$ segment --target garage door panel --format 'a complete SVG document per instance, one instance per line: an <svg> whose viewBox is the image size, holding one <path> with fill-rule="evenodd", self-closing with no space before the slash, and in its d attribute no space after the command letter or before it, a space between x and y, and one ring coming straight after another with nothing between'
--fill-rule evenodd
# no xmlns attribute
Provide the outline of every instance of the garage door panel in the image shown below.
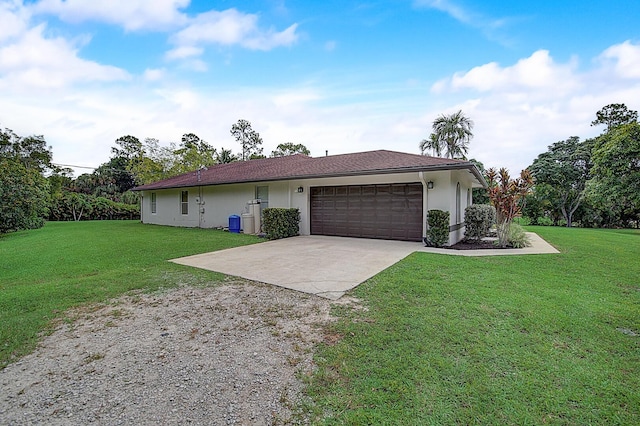
<svg viewBox="0 0 640 426"><path fill-rule="evenodd" d="M408 184L360 185L329 187L313 187L310 192L311 196L310 204L311 208L311 234L420 241L422 237L422 184Z"/></svg>

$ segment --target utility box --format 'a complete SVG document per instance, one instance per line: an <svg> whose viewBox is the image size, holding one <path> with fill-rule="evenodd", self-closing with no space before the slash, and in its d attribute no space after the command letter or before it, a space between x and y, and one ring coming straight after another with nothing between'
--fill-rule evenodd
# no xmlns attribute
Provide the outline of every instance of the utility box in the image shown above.
<svg viewBox="0 0 640 426"><path fill-rule="evenodd" d="M255 199L248 202L247 205L248 214L252 216L254 221L253 231L252 233L261 233L261 207L260 200Z"/></svg>
<svg viewBox="0 0 640 426"><path fill-rule="evenodd" d="M255 228L254 215L250 213L243 213L242 216L242 228L244 233L247 234L254 234L255 232Z"/></svg>

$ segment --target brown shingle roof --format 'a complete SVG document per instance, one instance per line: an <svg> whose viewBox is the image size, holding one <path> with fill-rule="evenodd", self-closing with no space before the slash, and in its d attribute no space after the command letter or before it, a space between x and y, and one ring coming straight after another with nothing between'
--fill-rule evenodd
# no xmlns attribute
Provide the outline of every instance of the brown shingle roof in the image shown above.
<svg viewBox="0 0 640 426"><path fill-rule="evenodd" d="M191 172L153 183L134 188L135 191L225 184L257 182L324 177L395 173L401 172L456 169L468 169L480 183L484 185L484 180L475 166L467 161L441 158L384 150L319 157L310 157L300 154L283 157L260 159L216 165L200 171L198 181L198 172Z"/></svg>

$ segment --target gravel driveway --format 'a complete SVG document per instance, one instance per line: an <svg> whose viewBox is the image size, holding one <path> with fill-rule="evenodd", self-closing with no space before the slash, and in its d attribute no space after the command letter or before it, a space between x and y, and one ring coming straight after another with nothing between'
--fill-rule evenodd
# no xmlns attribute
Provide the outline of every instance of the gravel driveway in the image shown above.
<svg viewBox="0 0 640 426"><path fill-rule="evenodd" d="M117 425L147 424L267 425L303 421L294 417L291 408L301 397L302 385L296 374L309 374L313 369L311 348L322 336L319 325L329 321L330 301L277 287L239 280L231 280L218 287L184 287L151 294L131 294L105 304L71 311L54 333L44 338L36 351L1 371L0 423L9 425L38 424L56 425L81 424Z"/></svg>

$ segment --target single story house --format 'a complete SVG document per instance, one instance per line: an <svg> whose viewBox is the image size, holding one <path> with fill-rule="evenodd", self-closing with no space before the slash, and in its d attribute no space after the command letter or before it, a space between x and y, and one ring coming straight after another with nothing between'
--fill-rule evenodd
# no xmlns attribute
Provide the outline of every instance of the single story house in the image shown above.
<svg viewBox="0 0 640 426"><path fill-rule="evenodd" d="M486 187L486 181L474 164L467 161L432 157L385 150L366 152L318 157L311 157L301 154L216 165L206 168L135 188L141 195L141 218L143 223L176 226L210 228L228 226L230 215L241 215L253 200L260 200L262 207L298 208L301 216L300 235L325 235L415 241L422 241L426 231L426 213L431 209L450 211L450 245L458 242L464 235L464 209L472 203L472 187Z"/></svg>

